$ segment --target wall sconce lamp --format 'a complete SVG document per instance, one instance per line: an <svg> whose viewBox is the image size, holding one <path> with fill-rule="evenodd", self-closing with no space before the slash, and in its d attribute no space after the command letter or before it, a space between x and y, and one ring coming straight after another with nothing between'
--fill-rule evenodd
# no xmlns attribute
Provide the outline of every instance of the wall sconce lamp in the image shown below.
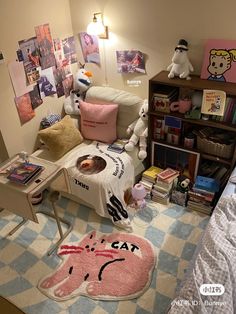
<svg viewBox="0 0 236 314"><path fill-rule="evenodd" d="M94 13L93 20L87 27L87 33L91 35L96 35L100 37L98 38L104 39L108 39L108 27L106 26L104 26L103 19L103 14L99 12L100 13Z"/></svg>

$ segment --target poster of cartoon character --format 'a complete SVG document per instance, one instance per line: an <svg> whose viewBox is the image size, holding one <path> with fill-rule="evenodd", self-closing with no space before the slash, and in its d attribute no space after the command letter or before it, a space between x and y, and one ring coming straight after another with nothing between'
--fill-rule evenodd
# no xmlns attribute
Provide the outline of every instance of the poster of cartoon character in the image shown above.
<svg viewBox="0 0 236 314"><path fill-rule="evenodd" d="M236 83L236 41L232 40L217 40L209 39L206 44L204 58L201 73L201 78L204 79L217 81L224 82L231 82Z"/></svg>

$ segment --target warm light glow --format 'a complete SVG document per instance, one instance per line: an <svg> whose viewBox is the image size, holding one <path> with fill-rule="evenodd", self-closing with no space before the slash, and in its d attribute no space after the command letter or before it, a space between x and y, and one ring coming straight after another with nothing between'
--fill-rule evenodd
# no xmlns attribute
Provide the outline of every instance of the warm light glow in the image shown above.
<svg viewBox="0 0 236 314"><path fill-rule="evenodd" d="M102 13L94 13L93 21L87 26L87 33L91 35L97 35L97 36L101 35L101 38L107 38L107 31L105 26L104 26Z"/></svg>
<svg viewBox="0 0 236 314"><path fill-rule="evenodd" d="M98 22L93 22L89 23L89 24L87 28L87 33L91 35L99 35L104 33L105 32L105 28L103 24L101 23L103 22L96 21Z"/></svg>

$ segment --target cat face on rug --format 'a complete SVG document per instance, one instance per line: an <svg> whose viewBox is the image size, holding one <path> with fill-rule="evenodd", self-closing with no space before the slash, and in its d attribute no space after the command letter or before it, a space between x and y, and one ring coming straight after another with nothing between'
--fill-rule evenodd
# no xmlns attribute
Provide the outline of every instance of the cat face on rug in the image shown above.
<svg viewBox="0 0 236 314"><path fill-rule="evenodd" d="M98 299L104 299L115 300L130 299L138 296L145 291L150 282L152 273L156 260L154 248L149 241L139 236L122 233L106 234L98 234L94 231L87 235L77 244L62 245L58 254L64 257L64 261L53 274L40 281L38 287L40 291L50 297L59 301L68 299L78 295L83 295Z"/></svg>

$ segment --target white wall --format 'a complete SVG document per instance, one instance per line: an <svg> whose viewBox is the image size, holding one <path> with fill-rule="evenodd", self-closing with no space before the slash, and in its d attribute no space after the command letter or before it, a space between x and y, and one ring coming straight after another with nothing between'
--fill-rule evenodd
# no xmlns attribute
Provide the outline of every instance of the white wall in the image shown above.
<svg viewBox="0 0 236 314"><path fill-rule="evenodd" d="M18 41L34 35L34 26L49 22L51 28L52 36L63 38L72 34L76 35L80 32L86 30L86 26L92 19L93 13L102 11L108 26L113 35L109 40L100 40L100 46L102 63L100 67L94 64L88 64L87 68L92 71L94 84L108 84L114 87L134 92L144 98L148 97L148 80L159 72L167 67L170 62L174 48L180 38L184 38L189 41L189 55L196 73L200 72L203 57L204 41L209 38L235 39L235 13L236 5L235 1L210 0L206 1L182 0L177 1L169 0L42 0L0 0L0 48L3 52L7 61L14 60ZM6 64L2 64L0 68L0 128L8 154L12 155L22 149L32 152L34 146L40 121L50 108L54 112L60 112L64 98L47 97L43 104L36 109L36 117L21 127L14 100L14 95ZM137 49L146 54L146 75L133 74L123 75L117 73L115 51L123 49ZM127 80L141 80L141 86L137 88L127 86ZM80 46L77 42L79 60L83 62ZM0 143L0 152L3 150Z"/></svg>
<svg viewBox="0 0 236 314"><path fill-rule="evenodd" d="M16 59L16 50L19 49L18 45L18 41L35 36L34 27L42 24L49 23L53 38L57 37L64 38L73 34L71 21L69 0L29 0L0 0L0 27L1 31L0 40L0 49L3 53L6 60L5 64L0 64L0 130L4 139L5 147L0 143L0 154L5 148L10 156L20 151L25 150L31 153L35 145L38 130L41 119L50 111L58 113L61 113L63 101L64 97L58 99L57 97L46 97L42 105L35 109L36 115L33 119L21 126L14 100L14 93L8 72L7 63Z"/></svg>
<svg viewBox="0 0 236 314"><path fill-rule="evenodd" d="M73 29L75 34L86 29L86 25L91 21L93 12L103 12L109 26L110 31L114 33L117 42L99 40L101 41L101 50L104 43L105 45L107 75L109 84L118 88L132 91L143 97L147 97L148 93L148 80L160 71L165 69L170 63L174 48L180 38L186 39L189 43L189 56L194 66L196 74L200 72L203 56L203 50L205 41L209 38L230 39L235 39L235 18L236 2L232 0L222 2L222 0L201 0L197 1L191 0L180 0L178 1L168 0L70 0ZM124 49L139 49L147 55L146 62L147 75L139 75L131 74L122 75L116 72L116 58L115 51ZM94 72L95 76L94 79L95 83L105 83L104 64L104 60L101 68L94 65L89 65ZM127 86L127 79L140 80L143 82L140 88L132 88ZM103 50L100 55L104 56Z"/></svg>

